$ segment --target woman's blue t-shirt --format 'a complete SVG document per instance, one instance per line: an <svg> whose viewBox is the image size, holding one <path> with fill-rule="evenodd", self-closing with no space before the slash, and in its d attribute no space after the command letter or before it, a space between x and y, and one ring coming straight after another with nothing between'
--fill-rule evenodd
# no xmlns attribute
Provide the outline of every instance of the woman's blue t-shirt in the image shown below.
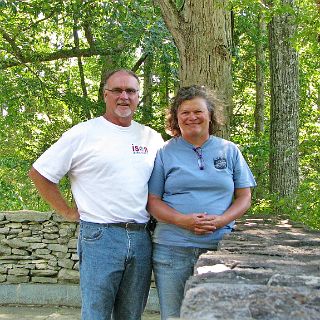
<svg viewBox="0 0 320 320"><path fill-rule="evenodd" d="M237 146L233 143L218 137L211 136L202 146L201 151L203 159L204 169L200 170L198 161L199 157L194 150L194 146L181 137L171 139L159 150L155 161L155 165L149 183L149 193L160 196L166 204L183 214L194 213L223 214L232 204L234 192L236 188L254 187L256 184L253 176L245 160ZM231 232L234 222L233 222L209 235L197 235L188 230L169 224L158 222L153 237L153 241L161 244L187 247L214 248L225 233Z"/></svg>

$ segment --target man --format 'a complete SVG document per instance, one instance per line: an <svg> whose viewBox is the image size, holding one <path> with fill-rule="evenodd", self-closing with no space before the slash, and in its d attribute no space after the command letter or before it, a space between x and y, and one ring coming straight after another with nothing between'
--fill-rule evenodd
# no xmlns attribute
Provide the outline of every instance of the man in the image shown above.
<svg viewBox="0 0 320 320"><path fill-rule="evenodd" d="M139 79L132 71L120 69L110 73L106 76L104 88L104 97L106 105L106 112L103 116L78 124L69 130L34 163L29 175L43 198L51 205L53 209L69 220L74 221L80 220L80 230L78 248L80 264L80 281L82 300L82 319L106 320L111 318L112 313L115 320L140 320L148 297L151 273L151 240L146 226L149 216L146 210L147 194L147 184L152 170L156 152L163 142L161 136L153 130L135 122L132 118L139 102ZM70 179L72 190L77 208L70 207L62 196L58 188L58 182L67 172Z"/></svg>

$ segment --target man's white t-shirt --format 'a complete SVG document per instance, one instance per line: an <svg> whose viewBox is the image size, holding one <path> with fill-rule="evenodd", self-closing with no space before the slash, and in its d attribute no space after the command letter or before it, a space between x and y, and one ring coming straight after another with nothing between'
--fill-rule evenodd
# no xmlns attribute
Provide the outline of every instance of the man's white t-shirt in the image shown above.
<svg viewBox="0 0 320 320"><path fill-rule="evenodd" d="M52 182L57 183L67 172L70 179L72 192L79 211L81 220L99 223L110 223L134 221L140 223L148 222L149 216L146 209L148 190L148 181L152 171L157 150L163 145L163 140L160 134L150 128L133 121L129 127L118 126L108 121L103 116L79 124L64 133L61 138L39 157L33 165L39 173Z"/></svg>

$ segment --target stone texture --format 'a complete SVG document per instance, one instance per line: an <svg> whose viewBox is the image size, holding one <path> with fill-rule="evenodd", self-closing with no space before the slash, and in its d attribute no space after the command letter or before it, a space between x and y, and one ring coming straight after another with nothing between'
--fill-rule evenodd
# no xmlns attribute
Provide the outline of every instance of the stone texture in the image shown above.
<svg viewBox="0 0 320 320"><path fill-rule="evenodd" d="M10 247L6 245L4 245L0 243L0 255L10 255L12 251L11 247Z"/></svg>
<svg viewBox="0 0 320 320"><path fill-rule="evenodd" d="M42 212L30 211L26 211L22 210L23 211L5 212L4 213L7 220L13 222L31 222L29 221L43 222L48 220L51 218L52 214L51 212Z"/></svg>
<svg viewBox="0 0 320 320"><path fill-rule="evenodd" d="M275 320L311 320L320 319L320 232L308 230L299 224L292 223L288 220L280 220L270 217L266 218L244 219L237 223L236 231L226 235L220 244L218 251L209 251L201 256L196 265L194 275L187 281L186 292L181 311L181 319L187 319L211 320L217 319L240 320L244 319Z"/></svg>
<svg viewBox="0 0 320 320"><path fill-rule="evenodd" d="M68 251L68 250L67 246L62 245L58 244L48 244L48 249L56 252L60 252L67 253Z"/></svg>
<svg viewBox="0 0 320 320"><path fill-rule="evenodd" d="M32 276L36 276L49 277L55 276L59 273L57 271L45 269L46 270L32 270L31 273Z"/></svg>
<svg viewBox="0 0 320 320"><path fill-rule="evenodd" d="M9 234L10 229L7 227L3 227L1 228L0 229L0 234L6 234L4 235Z"/></svg>
<svg viewBox="0 0 320 320"><path fill-rule="evenodd" d="M11 239L9 240L5 239L1 241L3 242L2 243L6 244L12 248L26 248L30 245L29 244L24 242L23 240L19 239Z"/></svg>
<svg viewBox="0 0 320 320"><path fill-rule="evenodd" d="M9 283L25 283L29 282L30 278L29 276L19 276L11 275L7 275L6 281Z"/></svg>
<svg viewBox="0 0 320 320"><path fill-rule="evenodd" d="M77 283L79 282L79 272L75 270L65 269L64 268L60 270L58 276L58 280L61 281L68 280L72 282Z"/></svg>
<svg viewBox="0 0 320 320"><path fill-rule="evenodd" d="M33 283L51 283L53 284L58 282L58 279L57 278L47 277L40 277L36 276L31 278Z"/></svg>
<svg viewBox="0 0 320 320"><path fill-rule="evenodd" d="M46 212L19 211L17 212L0 212L0 283L7 283L33 282L42 283L78 283L79 279L77 268L79 257L75 254L76 250L77 236L79 228L77 223L68 222L54 214L56 213ZM72 273L67 273L69 269Z"/></svg>
<svg viewBox="0 0 320 320"><path fill-rule="evenodd" d="M263 320L267 320L271 319L276 320L299 320L303 319L308 320L318 320L320 313L320 291L307 288L275 287L257 285L237 284L224 284L220 283L219 286L206 283L200 284L194 288L187 291L184 303L181 311L183 319L190 319L213 320L217 319L240 320L256 319Z"/></svg>

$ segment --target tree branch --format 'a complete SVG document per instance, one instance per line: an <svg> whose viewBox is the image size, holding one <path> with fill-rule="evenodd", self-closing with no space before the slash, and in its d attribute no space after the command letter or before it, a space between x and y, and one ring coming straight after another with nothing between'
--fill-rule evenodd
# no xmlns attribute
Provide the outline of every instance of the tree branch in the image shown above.
<svg viewBox="0 0 320 320"><path fill-rule="evenodd" d="M23 33L24 32L28 30L34 26L35 26L40 23L51 18L55 13L55 11L51 11L48 16L45 16L44 18L37 20L33 22L27 27L22 29Z"/></svg>
<svg viewBox="0 0 320 320"><path fill-rule="evenodd" d="M150 53L144 53L138 60L135 64L131 70L134 72L136 72L144 61L145 61L149 54Z"/></svg>
<svg viewBox="0 0 320 320"><path fill-rule="evenodd" d="M85 36L87 40L90 47L90 48L94 48L95 47L95 43L94 38L92 34L90 26L88 22L86 20L83 24L84 32L85 32Z"/></svg>
<svg viewBox="0 0 320 320"><path fill-rule="evenodd" d="M172 34L175 40L176 41L181 38L180 33L181 35L181 30L184 23L184 21L181 16L180 11L177 9L175 1L171 0L154 0L154 4L159 6L161 10L163 18L168 28ZM183 4L182 8L185 5Z"/></svg>
<svg viewBox="0 0 320 320"><path fill-rule="evenodd" d="M67 49L63 49L55 52L47 53L35 53L31 55L27 56L21 54L21 58L17 57L19 61L12 60L2 61L0 63L0 69L6 69L12 67L17 66L28 63L45 62L63 59L67 59L75 57L89 57L99 55L105 55L119 53L124 50L124 46L120 46L115 49L109 47L103 48L87 48L79 49L75 48Z"/></svg>
<svg viewBox="0 0 320 320"><path fill-rule="evenodd" d="M83 97L87 97L88 96L86 87L84 71L82 62L81 57L78 57L78 65L80 78L82 91L83 93ZM80 44L78 32L77 27L78 21L75 16L74 19L73 32L75 47L79 50L80 48Z"/></svg>
<svg viewBox="0 0 320 320"><path fill-rule="evenodd" d="M25 58L21 50L17 45L15 41L4 29L0 28L0 32L5 40L8 42L13 50L13 55L19 60L23 63L25 62Z"/></svg>

